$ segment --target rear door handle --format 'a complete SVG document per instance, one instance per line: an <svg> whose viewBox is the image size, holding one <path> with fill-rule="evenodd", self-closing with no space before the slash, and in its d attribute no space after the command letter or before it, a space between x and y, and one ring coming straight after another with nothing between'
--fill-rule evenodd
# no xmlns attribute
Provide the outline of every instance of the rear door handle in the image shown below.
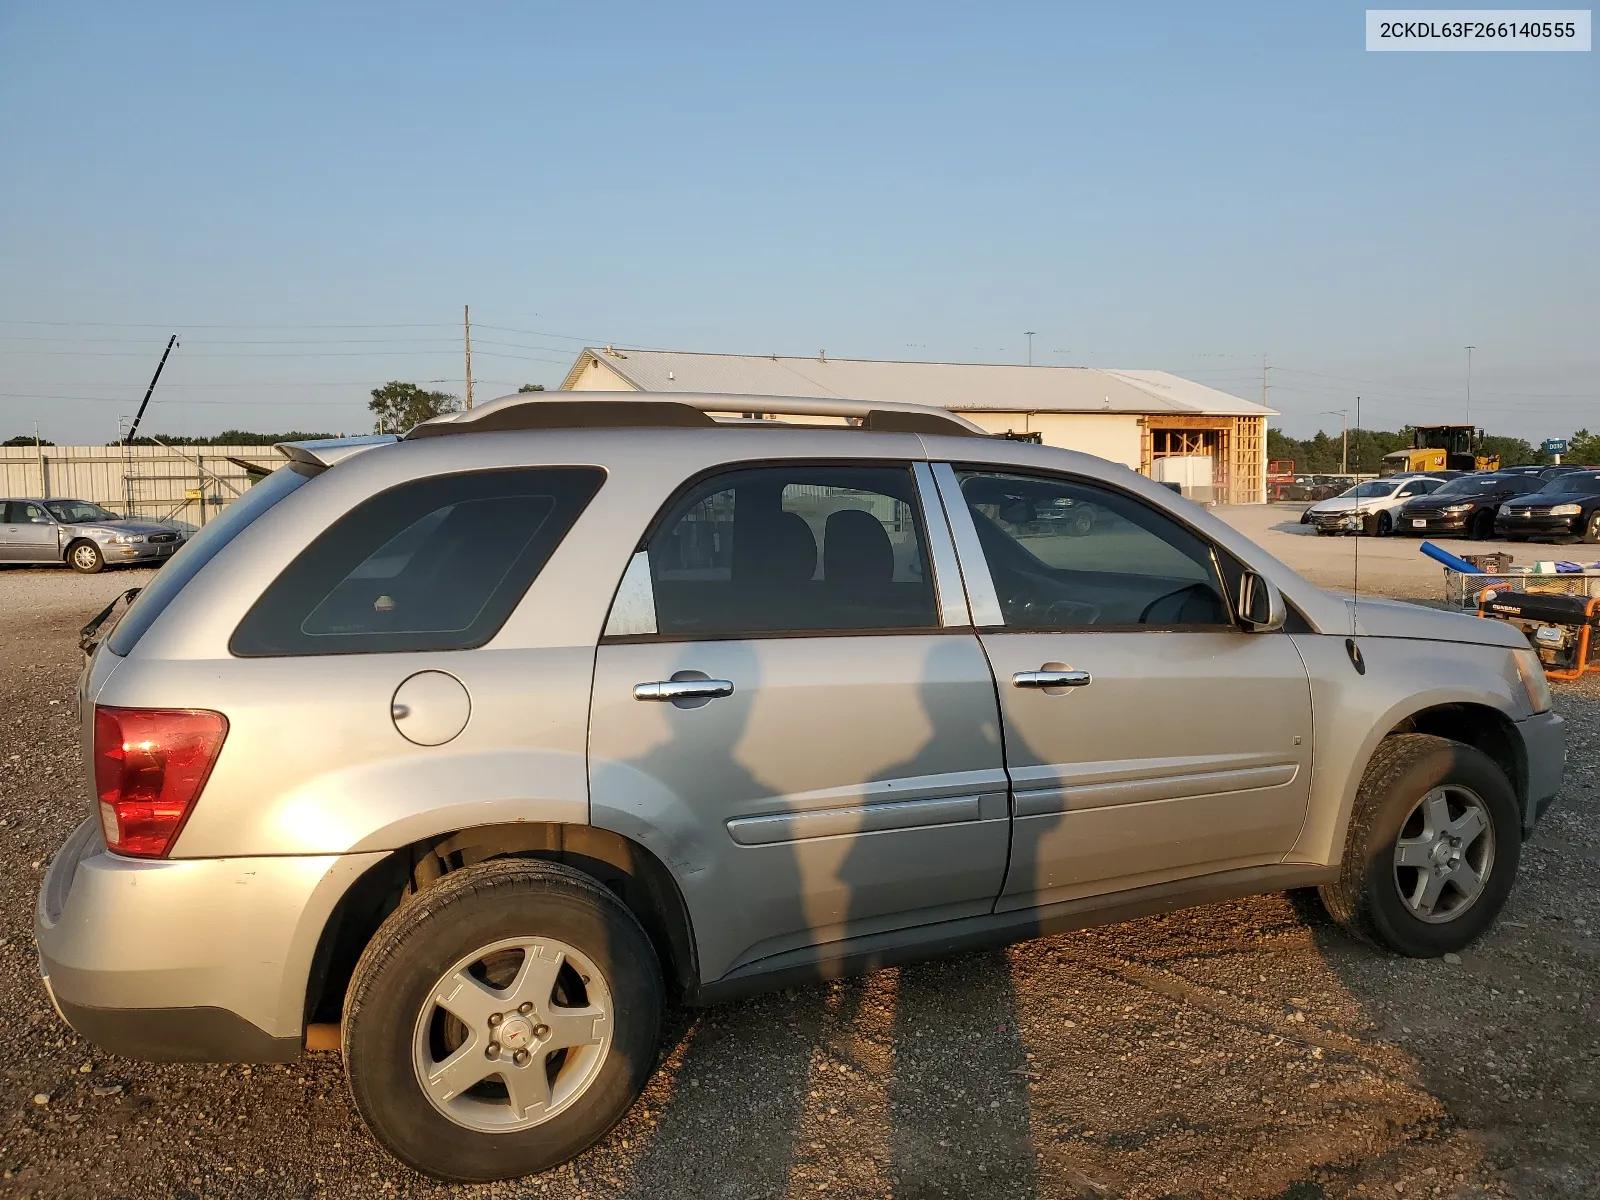
<svg viewBox="0 0 1600 1200"><path fill-rule="evenodd" d="M1039 689L1061 687L1081 687L1089 685L1092 681L1091 673L1080 670L1039 670L1018 672L1012 675L1012 683L1014 687Z"/></svg>
<svg viewBox="0 0 1600 1200"><path fill-rule="evenodd" d="M636 684L633 690L634 698L641 701L671 701L683 699L710 699L731 696L735 690L733 682L727 680L709 679L685 679L648 682Z"/></svg>

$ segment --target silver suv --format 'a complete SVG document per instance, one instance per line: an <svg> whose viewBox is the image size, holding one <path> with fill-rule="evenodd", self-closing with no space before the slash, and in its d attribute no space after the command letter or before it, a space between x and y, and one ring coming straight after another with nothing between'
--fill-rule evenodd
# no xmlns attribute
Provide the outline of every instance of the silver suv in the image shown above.
<svg viewBox="0 0 1600 1200"><path fill-rule="evenodd" d="M1317 885L1331 913L1359 937L1409 956L1459 949L1491 923L1513 886L1521 843L1561 784L1565 737L1535 653L1504 623L1321 592L1202 509L1124 467L1080 454L995 438L937 408L828 400L633 394L580 399L510 397L388 437L283 445L288 461L189 541L93 650L78 691L90 816L53 861L36 910L42 972L63 1019L109 1051L152 1059L279 1061L339 1045L355 1102L378 1139L414 1168L455 1181L517 1176L559 1164L595 1141L630 1107L654 1067L668 997L690 1003L1259 892Z"/></svg>

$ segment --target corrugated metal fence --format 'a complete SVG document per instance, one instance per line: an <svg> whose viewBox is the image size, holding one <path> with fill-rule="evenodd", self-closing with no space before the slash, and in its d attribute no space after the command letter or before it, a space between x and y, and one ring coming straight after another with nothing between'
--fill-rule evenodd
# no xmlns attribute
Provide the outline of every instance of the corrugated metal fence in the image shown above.
<svg viewBox="0 0 1600 1200"><path fill-rule="evenodd" d="M250 473L232 458L255 464L271 471L284 460L268 445L172 447L142 446L84 446L0 447L0 496L84 499L125 515L202 525L249 487Z"/></svg>

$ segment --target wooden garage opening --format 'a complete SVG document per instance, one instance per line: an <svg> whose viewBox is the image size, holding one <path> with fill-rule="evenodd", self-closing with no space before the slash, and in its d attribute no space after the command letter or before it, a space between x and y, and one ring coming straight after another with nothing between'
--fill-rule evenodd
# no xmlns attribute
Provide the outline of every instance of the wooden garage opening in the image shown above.
<svg viewBox="0 0 1600 1200"><path fill-rule="evenodd" d="M1141 472L1151 477L1179 483L1185 494L1202 503L1240 504L1264 502L1264 417L1149 416L1141 421ZM1209 462L1209 478L1203 468Z"/></svg>

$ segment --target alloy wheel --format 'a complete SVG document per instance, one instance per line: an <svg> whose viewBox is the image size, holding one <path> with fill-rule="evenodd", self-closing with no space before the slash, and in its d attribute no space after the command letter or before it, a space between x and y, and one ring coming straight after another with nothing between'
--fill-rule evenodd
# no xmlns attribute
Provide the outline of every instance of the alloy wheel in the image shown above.
<svg viewBox="0 0 1600 1200"><path fill-rule="evenodd" d="M1452 921L1470 908L1482 894L1494 864L1495 846L1493 823L1487 806L1478 794L1460 785L1448 784L1430 790L1417 803L1402 826L1393 851L1393 875L1400 898L1412 915L1427 923L1438 924Z"/></svg>
<svg viewBox="0 0 1600 1200"><path fill-rule="evenodd" d="M575 1103L596 1080L611 1048L614 1013L609 987L596 965L576 948L551 938L529 937L498 941L461 958L431 989L418 1017L413 1040L413 1065L422 1090L436 1109L456 1124L482 1133L512 1132L544 1123Z"/></svg>

